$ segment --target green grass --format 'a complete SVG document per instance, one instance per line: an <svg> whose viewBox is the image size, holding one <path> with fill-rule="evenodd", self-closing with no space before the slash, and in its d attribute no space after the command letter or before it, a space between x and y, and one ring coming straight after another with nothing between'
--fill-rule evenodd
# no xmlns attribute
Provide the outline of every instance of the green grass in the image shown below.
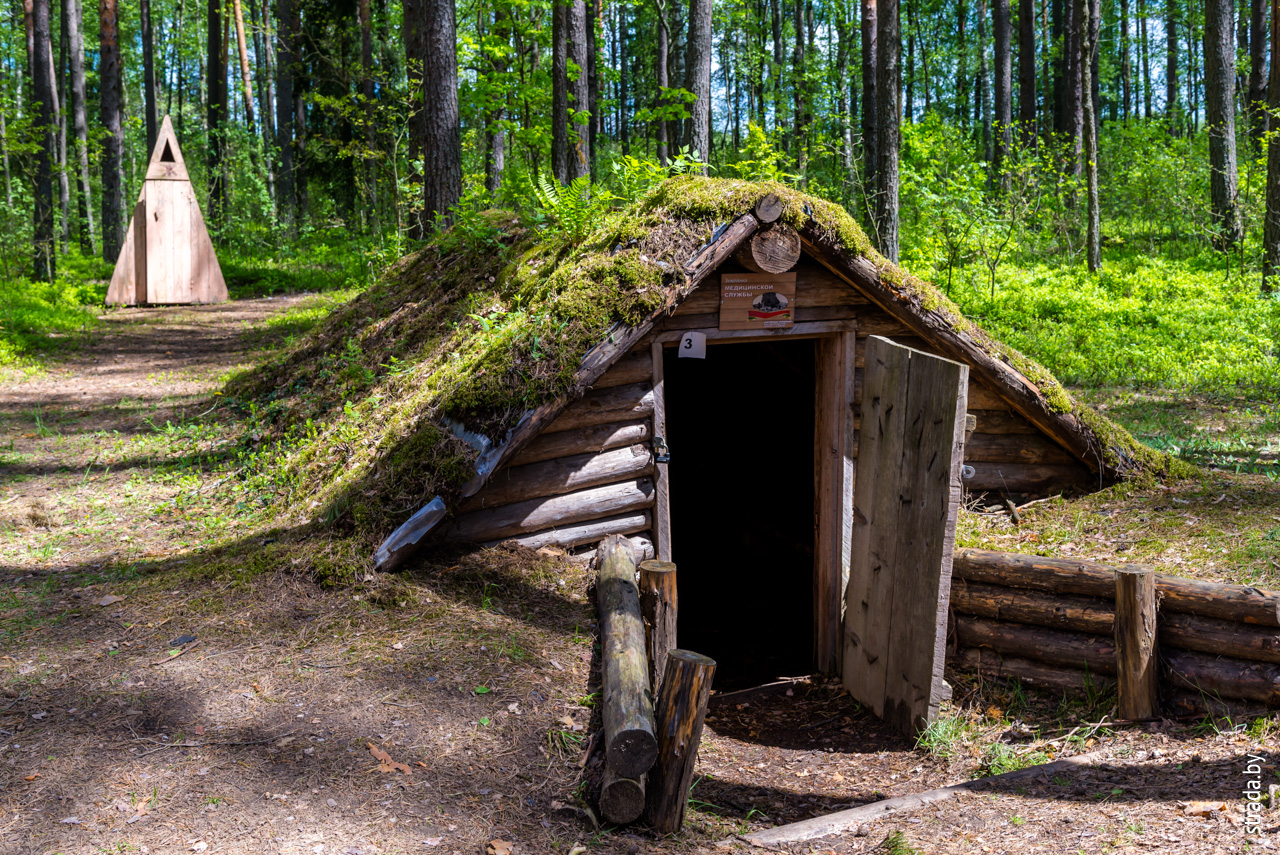
<svg viewBox="0 0 1280 855"><path fill-rule="evenodd" d="M1109 251L1102 271L1094 278L1081 266L1002 267L994 295L979 283L976 270L970 268L951 294L968 316L983 325L988 332L1044 364L1062 382L1069 385L1150 388L1243 396L1256 400L1273 400L1280 389L1280 299L1261 295L1257 278L1229 274L1220 258L1209 253L1178 260L1155 258L1129 249Z"/></svg>
<svg viewBox="0 0 1280 855"><path fill-rule="evenodd" d="M59 273L54 282L35 282L25 278L0 278L0 369L33 369L51 355L77 347L97 323L96 312L90 307L102 305L111 268L93 259L85 259L73 253L59 259Z"/></svg>

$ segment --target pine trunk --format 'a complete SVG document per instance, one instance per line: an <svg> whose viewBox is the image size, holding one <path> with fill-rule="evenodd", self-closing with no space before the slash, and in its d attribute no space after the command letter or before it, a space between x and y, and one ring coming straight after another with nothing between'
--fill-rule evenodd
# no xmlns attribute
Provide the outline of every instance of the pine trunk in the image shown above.
<svg viewBox="0 0 1280 855"><path fill-rule="evenodd" d="M214 0L208 3L206 76L206 125L209 136L208 169L209 179L209 201L208 220L212 226L221 226L226 200L224 157L226 145L223 126L227 112L226 49L223 43L224 28L221 3Z"/></svg>
<svg viewBox="0 0 1280 855"><path fill-rule="evenodd" d="M1120 0L1120 23L1119 46L1122 117L1127 124L1132 112L1132 92L1131 49L1129 31L1129 0Z"/></svg>
<svg viewBox="0 0 1280 855"><path fill-rule="evenodd" d="M1256 143L1260 143L1266 131L1267 121L1265 106L1267 91L1266 86L1267 46L1268 42L1267 11L1265 0L1250 0L1250 13L1251 39L1249 44L1250 60L1250 71L1248 77L1248 114L1250 118L1250 135Z"/></svg>
<svg viewBox="0 0 1280 855"><path fill-rule="evenodd" d="M1236 196L1237 172L1234 106L1234 76L1235 66L1234 43L1231 23L1233 8L1232 0L1206 0L1205 51L1205 90L1206 116L1209 135L1211 206L1216 228L1215 246L1223 250L1233 248L1241 239L1241 220Z"/></svg>
<svg viewBox="0 0 1280 855"><path fill-rule="evenodd" d="M122 101L123 97L121 59L119 47L119 24L117 0L99 0L100 67L99 65L101 122L105 133L102 142L101 176L102 192L102 232L103 260L112 264L116 263L122 244L124 226L123 133Z"/></svg>
<svg viewBox="0 0 1280 855"><path fill-rule="evenodd" d="M590 177L591 155L590 146L588 64L587 16L585 0L566 0L567 24L567 55L569 62L576 66L569 82L569 107L573 112L569 130L568 174L566 179L570 182L579 177Z"/></svg>
<svg viewBox="0 0 1280 855"><path fill-rule="evenodd" d="M82 22L82 11L79 0L64 0L64 19L68 41L70 76L69 90L73 130L75 140L77 177L80 184L78 198L79 236L82 253L88 257L94 254L97 241L92 206L92 197L89 168L89 149L87 137L87 113Z"/></svg>
<svg viewBox="0 0 1280 855"><path fill-rule="evenodd" d="M689 0L689 34L687 42L685 88L696 96L696 100L690 105L691 119L688 124L690 132L685 142L693 156L703 162L710 162L711 131L710 122L712 23L712 0Z"/></svg>
<svg viewBox="0 0 1280 855"><path fill-rule="evenodd" d="M424 205L423 214L428 230L447 223L452 219L451 210L461 198L462 184L455 9L453 0L425 0L424 17L425 57L423 76L424 106L426 133L422 154L424 167Z"/></svg>
<svg viewBox="0 0 1280 855"><path fill-rule="evenodd" d="M1088 269L1095 273L1101 267L1100 240L1100 217L1097 160L1097 129L1092 82L1093 54L1096 49L1093 21L1093 0L1076 0L1077 15L1082 24L1081 53L1079 62L1084 106L1082 127L1084 163L1087 201L1086 258Z"/></svg>
<svg viewBox="0 0 1280 855"><path fill-rule="evenodd" d="M1178 113L1179 77L1178 23L1177 18L1178 13L1176 0L1166 0L1166 44L1165 119L1171 133L1176 133L1180 125ZM1206 0L1206 19L1211 13L1208 8L1215 0ZM1230 24L1227 23L1227 39L1231 40Z"/></svg>
<svg viewBox="0 0 1280 855"><path fill-rule="evenodd" d="M159 126L157 111L157 100L158 90L156 85L154 39L154 32L151 11L151 0L140 0L140 35L142 43L144 74L144 103L147 150L148 156L154 148Z"/></svg>
<svg viewBox="0 0 1280 855"><path fill-rule="evenodd" d="M568 69L568 4L574 0L552 0L552 102L551 119L552 125L551 152L552 172L556 181L563 185L569 183L569 92Z"/></svg>
<svg viewBox="0 0 1280 855"><path fill-rule="evenodd" d="M57 158L56 125L54 102L56 94L51 48L51 25L49 0L34 0L32 7L32 95L34 114L33 130L37 140L34 156L33 253L34 278L38 281L52 281L55 275L54 194L54 166Z"/></svg>
<svg viewBox="0 0 1280 855"><path fill-rule="evenodd" d="M995 51L994 147L994 171L1000 182L1004 186L1003 170L1012 146L1012 28L1010 0L993 0L993 19Z"/></svg>
<svg viewBox="0 0 1280 855"><path fill-rule="evenodd" d="M293 94L293 48L296 37L293 25L293 0L277 0L276 5L278 47L276 53L276 108L277 144L279 151L278 170L276 180L276 205L279 222L288 234L294 234L296 227L296 205L293 140L293 117L294 113ZM416 120L411 116L410 123L411 159ZM414 92L412 63L410 63L410 93ZM406 31L411 30L410 15L406 13Z"/></svg>
<svg viewBox="0 0 1280 855"><path fill-rule="evenodd" d="M1037 130L1036 39L1035 0L1019 0L1019 40L1018 49L1019 71L1019 119L1023 141L1031 142L1035 139Z"/></svg>
<svg viewBox="0 0 1280 855"><path fill-rule="evenodd" d="M1269 293L1277 290L1276 276L1280 276L1280 135L1272 135L1267 142L1267 178L1263 249L1263 291ZM1274 15L1274 9L1269 28L1270 40L1270 69L1268 89L1268 105L1272 113L1280 112L1280 15Z"/></svg>
<svg viewBox="0 0 1280 855"><path fill-rule="evenodd" d="M877 15L877 0L861 0L861 49L863 90L861 123L865 180L865 194L870 201L878 198L877 192L879 155L877 141L878 102L878 81L879 69L877 45L878 32Z"/></svg>
<svg viewBox="0 0 1280 855"><path fill-rule="evenodd" d="M876 206L877 236L882 254L895 264L899 257L899 177L900 119L900 24L898 0L882 0L877 9L878 95L877 113L878 117L877 138L878 157Z"/></svg>
<svg viewBox="0 0 1280 855"><path fill-rule="evenodd" d="M236 33L243 102L244 106L246 126L251 137L255 134L254 126L255 114L252 91L252 76L248 58L246 34L244 22L243 9L241 0L232 0L235 29Z"/></svg>

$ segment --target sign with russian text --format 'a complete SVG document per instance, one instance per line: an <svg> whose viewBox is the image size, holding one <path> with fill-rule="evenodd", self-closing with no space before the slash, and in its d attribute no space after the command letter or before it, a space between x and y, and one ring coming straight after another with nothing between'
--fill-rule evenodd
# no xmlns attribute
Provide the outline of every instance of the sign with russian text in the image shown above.
<svg viewBox="0 0 1280 855"><path fill-rule="evenodd" d="M796 273L775 274L733 273L722 275L719 330L766 330L792 327L794 323Z"/></svg>

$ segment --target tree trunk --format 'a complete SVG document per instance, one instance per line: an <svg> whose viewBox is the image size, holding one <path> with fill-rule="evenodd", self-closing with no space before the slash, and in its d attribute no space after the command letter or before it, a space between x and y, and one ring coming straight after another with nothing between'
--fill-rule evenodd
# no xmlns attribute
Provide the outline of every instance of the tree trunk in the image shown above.
<svg viewBox="0 0 1280 855"><path fill-rule="evenodd" d="M372 229L376 235L381 232L377 179L375 90L373 72L372 10L370 0L359 0L358 9L361 33L361 93L365 123L365 175Z"/></svg>
<svg viewBox="0 0 1280 855"><path fill-rule="evenodd" d="M1150 69L1150 50L1148 30L1148 19L1146 9L1146 0L1137 0L1138 4L1140 51L1143 97L1144 119L1150 120L1153 114L1152 105L1152 83Z"/></svg>
<svg viewBox="0 0 1280 855"><path fill-rule="evenodd" d="M912 0L906 0L905 12L907 36L907 56L905 72L905 93L904 117L907 124L914 121L915 77L915 51L917 27L915 4Z"/></svg>
<svg viewBox="0 0 1280 855"><path fill-rule="evenodd" d="M853 167L853 142L852 123L855 110L854 102L856 89L852 87L849 64L851 35L851 29L848 9L844 3L839 3L836 12L837 48L835 70L838 90L840 94L837 108L840 128L840 161L841 185L845 190L845 200L847 208L847 189L852 179ZM738 146L735 127L735 149Z"/></svg>
<svg viewBox="0 0 1280 855"><path fill-rule="evenodd" d="M1251 40L1249 45L1250 55L1250 71L1248 77L1248 114L1250 118L1250 134L1256 144L1260 143L1267 129L1267 116L1264 108L1267 94L1266 85L1267 46L1268 42L1267 11L1265 0L1251 0L1250 4Z"/></svg>
<svg viewBox="0 0 1280 855"><path fill-rule="evenodd" d="M1095 118L1096 106L1093 93L1092 79L1096 32L1093 23L1093 0L1076 0L1077 17L1081 22L1081 54L1079 62L1084 109L1082 126L1084 163L1087 201L1086 259L1089 272L1097 272L1101 266L1100 219L1097 161L1097 126Z"/></svg>
<svg viewBox="0 0 1280 855"><path fill-rule="evenodd" d="M793 152L795 156L801 184L803 185L807 166L807 151L805 138L806 126L805 112L806 108L805 75L806 52L805 45L804 0L794 0L793 12L793 24L795 36L792 61L793 91L793 121L792 128Z"/></svg>
<svg viewBox="0 0 1280 855"><path fill-rule="evenodd" d="M1129 31L1129 0L1120 0L1120 22L1119 45L1122 120L1127 123L1132 113L1132 92L1131 49Z"/></svg>
<svg viewBox="0 0 1280 855"><path fill-rule="evenodd" d="M82 11L79 0L64 0L64 19L69 51L70 83L69 90L73 129L75 140L77 174L80 184L78 199L79 234L82 253L87 256L93 255L97 244L92 206L92 196L89 169L89 150L87 138L87 114L82 23Z"/></svg>
<svg viewBox="0 0 1280 855"><path fill-rule="evenodd" d="M978 9L978 45L979 51L977 84L975 94L975 123L980 127L982 148L981 153L983 160L989 164L993 161L990 74L988 57L987 0L979 0Z"/></svg>
<svg viewBox="0 0 1280 855"><path fill-rule="evenodd" d="M616 14L617 41L619 60L619 69L617 121L617 131L623 154L629 154L631 145L630 132L630 71L631 55L629 50L630 36L630 20L628 16L629 8L624 4L612 4Z"/></svg>
<svg viewBox="0 0 1280 855"><path fill-rule="evenodd" d="M569 91L568 68L568 6L574 0L552 0L552 98L551 119L552 125L551 154L552 170L555 180L563 185L569 183Z"/></svg>
<svg viewBox="0 0 1280 855"><path fill-rule="evenodd" d="M1241 238L1241 222L1237 197L1237 173L1234 107L1234 76L1235 62L1232 24L1233 0L1206 0L1205 51L1205 88L1206 116L1209 134L1211 206L1217 232L1214 244L1221 250L1233 248Z"/></svg>
<svg viewBox="0 0 1280 855"><path fill-rule="evenodd" d="M1046 52L1052 54L1052 127L1058 134L1064 134L1066 130L1065 110L1066 102L1066 70L1070 60L1067 54L1067 40L1064 33L1065 20L1064 5L1070 6L1070 0L1048 0L1051 4L1051 29L1050 50Z"/></svg>
<svg viewBox="0 0 1280 855"><path fill-rule="evenodd" d="M1267 141L1267 176L1263 250L1263 291L1268 294L1277 290L1276 276L1280 276L1280 134L1274 134ZM1273 114L1280 111L1280 15L1276 15L1274 8L1269 27L1270 41L1270 64L1269 83L1267 88L1268 106Z"/></svg>
<svg viewBox="0 0 1280 855"><path fill-rule="evenodd" d="M710 121L712 38L712 0L690 0L686 59L685 64L686 78L684 87L696 96L696 100L690 105L691 119L688 124L689 134L685 142L694 157L704 162L710 162L711 130Z"/></svg>
<svg viewBox="0 0 1280 855"><path fill-rule="evenodd" d="M496 198L502 188L505 166L506 133L502 123L505 117L504 95L500 94L496 103L491 104L486 116L485 181L486 191ZM498 80L504 79L509 70L508 55L504 52L510 41L511 23L510 8L501 3L494 7L494 35L503 42L501 53L495 53L491 60L490 73Z"/></svg>
<svg viewBox="0 0 1280 855"><path fill-rule="evenodd" d="M1010 0L993 0L993 18L995 49L994 57L995 63L994 168L995 175L999 178L1002 187L1005 183L1003 175L1006 160L1012 147L1012 28Z"/></svg>
<svg viewBox="0 0 1280 855"><path fill-rule="evenodd" d="M121 60L119 46L119 25L117 0L99 0L100 48L100 105L101 121L105 134L102 145L101 175L102 191L102 231L103 259L112 264L116 263L122 244L124 226L123 135L122 101L123 97Z"/></svg>
<svg viewBox="0 0 1280 855"><path fill-rule="evenodd" d="M56 161L56 122L54 102L56 96L54 72L52 60L50 5L48 0L34 0L32 7L32 46L31 63L33 68L32 93L34 116L33 130L38 140L35 152L33 222L33 262L34 278L38 281L52 281L55 276L54 193L54 165Z"/></svg>
<svg viewBox="0 0 1280 855"><path fill-rule="evenodd" d="M140 36L142 43L144 74L144 104L146 135L146 150L149 156L154 147L158 131L157 100L158 90L156 85L154 39L154 31L151 13L151 0L140 0Z"/></svg>
<svg viewBox="0 0 1280 855"><path fill-rule="evenodd" d="M246 33L241 0L232 0L235 30L236 34L244 109L246 126L251 136L255 135L254 122L254 115L255 111L252 92L252 75L248 59Z"/></svg>
<svg viewBox="0 0 1280 855"><path fill-rule="evenodd" d="M870 200L878 199L878 180L879 154L877 130L879 95L878 79L879 69L877 42L878 37L877 0L860 0L861 18L861 49L863 94L861 123L866 197ZM871 207L875 211L875 201Z"/></svg>
<svg viewBox="0 0 1280 855"><path fill-rule="evenodd" d="M254 43L259 72L258 88L259 94L259 114L261 118L261 144L266 157L264 169L268 195L274 201L278 198L275 184L276 172L271 153L276 134L273 107L275 101L274 70L276 62L271 33L271 18L268 0L261 0L261 5L256 13L259 17L260 25L255 31ZM255 12L251 1L250 11Z"/></svg>
<svg viewBox="0 0 1280 855"><path fill-rule="evenodd" d="M570 73L569 87L569 107L572 111L572 117L569 127L568 171L566 179L570 182L579 177L590 177L591 154L590 145L587 24L586 3L582 0L569 0L565 3L567 31L567 60L577 68Z"/></svg>
<svg viewBox="0 0 1280 855"><path fill-rule="evenodd" d="M882 0L877 9L877 51L879 56L877 79L878 110L877 144L878 156L876 206L877 234L882 254L895 264L899 257L899 164L901 103L900 98L900 24L898 0Z"/></svg>
<svg viewBox="0 0 1280 855"><path fill-rule="evenodd" d="M669 86L668 68L669 30L665 3L658 6L659 14L659 25L656 35L655 68L656 82L658 89L654 106L660 111L665 107L666 101L662 90ZM669 161L669 124L660 114L655 123L656 153L660 164L666 166Z"/></svg>
<svg viewBox="0 0 1280 855"><path fill-rule="evenodd" d="M208 171L209 177L209 201L208 220L216 227L222 224L226 198L224 163L225 142L223 123L227 114L226 50L223 40L224 29L221 2L212 0L208 4L206 78L206 125L209 136Z"/></svg>
<svg viewBox="0 0 1280 855"><path fill-rule="evenodd" d="M446 224L452 220L451 210L460 199L462 187L460 123L459 119L455 8L453 0L426 0L424 12L425 57L423 79L425 101L426 135L422 152L424 165L424 218L428 228L435 228L437 223Z"/></svg>
<svg viewBox="0 0 1280 855"><path fill-rule="evenodd" d="M294 26L293 0L276 0L277 30L278 43L276 69L277 80L276 107L277 145L279 149L278 171L276 181L278 220L288 235L296 234L296 206L293 141L293 68L296 33ZM412 146L417 119L412 114L409 121L411 149L410 157L414 157ZM417 91L413 74L414 64L410 62L410 99ZM410 23L412 17L406 8L406 32L417 26ZM420 65L416 65L418 76L420 80Z"/></svg>
<svg viewBox="0 0 1280 855"><path fill-rule="evenodd" d="M1073 0L1066 0L1064 38L1065 62L1063 116L1063 130L1068 147L1067 160L1067 173L1077 178L1081 175L1082 163L1082 139L1084 100L1083 77L1079 67L1082 55L1083 22L1078 3ZM1070 191L1067 198L1069 204L1075 204L1075 192Z"/></svg>
<svg viewBox="0 0 1280 855"><path fill-rule="evenodd" d="M1019 118L1023 140L1028 143L1035 140L1037 131L1036 40L1035 0L1019 0L1019 43L1018 47L1019 73Z"/></svg>
<svg viewBox="0 0 1280 855"><path fill-rule="evenodd" d="M51 43L49 59L53 84L52 91L57 133L56 144L60 226L59 231L60 252L65 253L69 251L71 218L70 213L70 184L68 166L67 127L67 116L65 108L65 78L64 71L67 65L67 44L65 26L60 30L58 62L54 63ZM50 10L52 33L52 4Z"/></svg>
<svg viewBox="0 0 1280 855"><path fill-rule="evenodd" d="M782 82L784 62L782 27L782 17L780 0L770 0L771 25L773 54L773 65L771 71L773 94L773 104L775 123L774 131L782 131L783 100L782 93Z"/></svg>
<svg viewBox="0 0 1280 855"><path fill-rule="evenodd" d="M1178 15L1177 0L1166 0L1166 41L1165 118L1171 133L1176 133L1180 125L1178 113L1179 79L1177 19ZM1227 26L1228 31L1227 38L1231 38L1229 22ZM1206 5L1206 17L1210 14ZM1215 0L1206 0L1208 4Z"/></svg>

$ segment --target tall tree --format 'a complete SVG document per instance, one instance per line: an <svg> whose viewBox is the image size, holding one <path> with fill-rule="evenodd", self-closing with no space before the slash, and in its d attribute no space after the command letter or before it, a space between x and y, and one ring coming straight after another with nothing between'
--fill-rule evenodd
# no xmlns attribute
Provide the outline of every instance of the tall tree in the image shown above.
<svg viewBox="0 0 1280 855"><path fill-rule="evenodd" d="M1267 139L1267 179L1263 245L1263 292L1273 292L1277 290L1276 276L1280 276L1280 134L1273 133ZM1269 27L1270 43L1270 64L1269 83L1267 88L1268 106L1273 115L1280 113L1280 15L1273 0Z"/></svg>
<svg viewBox="0 0 1280 855"><path fill-rule="evenodd" d="M34 129L38 137L35 153L33 223L34 278L38 280L51 281L55 276L54 195L54 165L56 158L55 78L52 60L51 36L52 32L49 0L34 0L32 10L33 53L31 59L33 69L32 92L34 112Z"/></svg>
<svg viewBox="0 0 1280 855"><path fill-rule="evenodd" d="M123 79L119 41L119 24L117 0L99 0L100 69L100 114L104 132L101 159L103 259L115 264L123 242L124 219L123 132Z"/></svg>
<svg viewBox="0 0 1280 855"><path fill-rule="evenodd" d="M877 0L860 0L861 22L861 52L863 89L861 125L864 157L865 191L868 198L877 199L879 156L877 129L879 110L879 76Z"/></svg>
<svg viewBox="0 0 1280 855"><path fill-rule="evenodd" d="M1148 18L1146 8L1146 0L1137 0L1138 8L1140 52L1143 96L1143 118L1149 120L1153 117L1152 96L1152 82L1150 66L1150 51L1148 27Z"/></svg>
<svg viewBox="0 0 1280 855"><path fill-rule="evenodd" d="M992 16L995 42L994 61L995 82L994 89L995 124L994 135L994 172L1000 176L1012 145L1012 23L1010 15L1010 0L993 0Z"/></svg>
<svg viewBox="0 0 1280 855"><path fill-rule="evenodd" d="M670 153L669 146L672 141L669 137L670 125L663 114L667 103L664 90L669 86L669 64L670 30L666 0L654 0L658 15L658 28L656 33L655 66L655 81L657 89L655 96L655 108L659 114L655 124L656 152L660 164L667 165Z"/></svg>
<svg viewBox="0 0 1280 855"><path fill-rule="evenodd" d="M989 163L993 160L992 138L991 90L988 51L988 36L987 21L988 17L987 0L978 0L978 76L975 91L975 124L980 128L981 138L981 156L985 162Z"/></svg>
<svg viewBox="0 0 1280 855"><path fill-rule="evenodd" d="M485 184L487 192L493 197L501 191L505 168L506 133L503 123L505 116L505 94L495 92L486 115L485 130L486 137L485 154ZM505 2L495 3L493 35L500 43L490 54L490 73L496 80L502 80L508 72L509 60L507 51L511 32L511 10Z"/></svg>
<svg viewBox="0 0 1280 855"><path fill-rule="evenodd" d="M254 113L254 103L252 91L252 74L248 58L246 31L241 0L232 0L233 14L237 43L242 93L245 114L245 123L251 135L255 134L254 127L255 120Z"/></svg>
<svg viewBox="0 0 1280 855"><path fill-rule="evenodd" d="M361 37L361 65L360 90L365 126L365 181L369 204L370 222L375 233L380 233L380 227L376 150L377 146L373 53L372 10L370 0L359 0L358 9Z"/></svg>
<svg viewBox="0 0 1280 855"><path fill-rule="evenodd" d="M1250 133L1255 142L1260 142L1266 130L1267 120L1264 108L1267 94L1266 90L1267 32L1267 8L1265 0L1250 0L1250 26L1251 30L1250 53L1250 68L1248 78L1247 98L1250 121Z"/></svg>
<svg viewBox="0 0 1280 855"><path fill-rule="evenodd" d="M424 0L425 57L423 71L424 112L426 119L426 134L423 151L424 217L428 226L452 221L451 210L461 198L462 184L460 122L458 96L458 74L455 6L453 0Z"/></svg>
<svg viewBox="0 0 1280 855"><path fill-rule="evenodd" d="M1166 69L1165 86L1166 94L1165 117L1171 132L1176 132L1179 127L1178 103L1179 93L1179 48L1177 32L1178 28L1178 7L1177 0L1166 0ZM1228 22L1228 38L1231 38L1231 27ZM1206 0L1208 4L1215 0Z"/></svg>
<svg viewBox="0 0 1280 855"><path fill-rule="evenodd" d="M1234 105L1235 58L1232 20L1233 0L1206 0L1204 44L1206 116L1209 138L1211 206L1216 228L1215 244L1221 249L1231 249L1241 239L1241 221L1237 196L1237 168Z"/></svg>
<svg viewBox="0 0 1280 855"><path fill-rule="evenodd" d="M794 0L793 11L793 23L795 36L792 61L793 93L794 102L792 139L794 143L794 152L802 183L807 167L807 148L803 138L806 124L805 116L806 104L805 78L806 74L805 65L806 61L805 40L804 0ZM691 11L695 2L707 2L707 0L690 0Z"/></svg>
<svg viewBox="0 0 1280 855"><path fill-rule="evenodd" d="M157 102L158 93L155 69L154 33L151 10L151 0L140 0L139 10L140 16L140 36L142 44L144 72L144 104L146 139L146 150L149 156L154 147L158 131Z"/></svg>
<svg viewBox="0 0 1280 855"><path fill-rule="evenodd" d="M1119 58L1122 112L1123 121L1128 122L1132 112L1132 88L1131 55L1129 16L1129 0L1120 0Z"/></svg>
<svg viewBox="0 0 1280 855"><path fill-rule="evenodd" d="M91 255L95 252L96 242L89 168L88 130L81 6L79 0L63 0L64 6L63 16L69 52L69 90L73 129L75 140L77 175L80 184L78 198L79 242L83 254Z"/></svg>
<svg viewBox="0 0 1280 855"><path fill-rule="evenodd" d="M589 101L587 16L585 0L568 0L565 4L567 17L568 59L572 66L569 76L569 88L571 115L567 180L571 181L579 177L589 177L592 158L590 147L590 123Z"/></svg>
<svg viewBox="0 0 1280 855"><path fill-rule="evenodd" d="M568 27L568 7L574 0L552 0L552 103L551 120L552 124L551 149L552 172L556 180L562 184L569 183L569 132ZM664 141L660 139L660 159L665 163ZM665 57L662 70L665 75ZM662 131L665 137L665 122Z"/></svg>
<svg viewBox="0 0 1280 855"><path fill-rule="evenodd" d="M773 53L772 78L774 125L775 131L780 131L783 126L782 118L783 110L782 82L784 63L784 45L782 31L782 17L780 0L770 0L770 11Z"/></svg>
<svg viewBox="0 0 1280 855"><path fill-rule="evenodd" d="M1037 127L1036 44L1036 19L1035 0L1019 0L1018 18L1019 28L1018 56L1019 66L1019 120L1024 140L1031 141L1035 139Z"/></svg>
<svg viewBox="0 0 1280 855"><path fill-rule="evenodd" d="M226 49L224 43L224 25L222 13L222 0L209 0L207 16L206 99L206 125L209 136L208 156L209 196L208 216L211 222L217 226L221 226L226 204L225 149L226 143L223 123L227 115Z"/></svg>
<svg viewBox="0 0 1280 855"><path fill-rule="evenodd" d="M1082 55L1083 24L1078 5L1074 0L1066 0L1064 12L1064 32L1063 37L1064 63L1062 129L1067 146L1067 172L1075 178L1081 175L1081 163L1084 98L1087 92L1083 89L1083 76L1079 67ZM1073 192L1068 195L1068 204L1074 204L1075 196Z"/></svg>
<svg viewBox="0 0 1280 855"><path fill-rule="evenodd" d="M688 123L689 133L684 144L704 162L710 162L711 130L710 115L711 90L712 0L689 0L689 33L687 41L685 66L686 72L685 88L696 96L690 107L692 120Z"/></svg>
<svg viewBox="0 0 1280 855"><path fill-rule="evenodd" d="M968 0L957 0L956 43L955 114L957 124L963 127L968 127L969 121L968 87L969 83L967 34Z"/></svg>
<svg viewBox="0 0 1280 855"><path fill-rule="evenodd" d="M1093 20L1096 9L1092 0L1076 0L1077 18L1081 23L1081 52L1079 64L1083 97L1083 119L1082 124L1084 167L1086 182L1086 217L1087 221L1086 240L1086 258L1088 269L1092 272L1099 271L1101 264L1101 245L1097 153L1097 124L1095 116L1096 106L1092 83L1094 53L1096 49L1096 31Z"/></svg>
<svg viewBox="0 0 1280 855"><path fill-rule="evenodd" d="M900 64L901 42L899 4L898 0L880 0L877 11L878 93L877 113L878 117L877 136L878 166L877 171L876 224L881 253L895 264L899 258L899 164L901 111L900 88Z"/></svg>
<svg viewBox="0 0 1280 855"><path fill-rule="evenodd" d="M278 42L276 72L277 145L279 152L278 170L275 183L277 195L276 203L277 217L287 233L295 233L297 200L295 190L293 136L293 63L295 36L293 0L276 0L277 34ZM421 42L420 18L411 0L406 0L405 9L406 44L411 45L415 31ZM410 159L415 160L421 153L414 148L422 136L414 131L420 124L421 109L411 109L409 120ZM409 61L408 66L411 93L420 92L421 62ZM411 237L421 238L420 223L415 217L413 223L419 227L416 234L411 226ZM413 47L407 47L408 52L412 55Z"/></svg>

